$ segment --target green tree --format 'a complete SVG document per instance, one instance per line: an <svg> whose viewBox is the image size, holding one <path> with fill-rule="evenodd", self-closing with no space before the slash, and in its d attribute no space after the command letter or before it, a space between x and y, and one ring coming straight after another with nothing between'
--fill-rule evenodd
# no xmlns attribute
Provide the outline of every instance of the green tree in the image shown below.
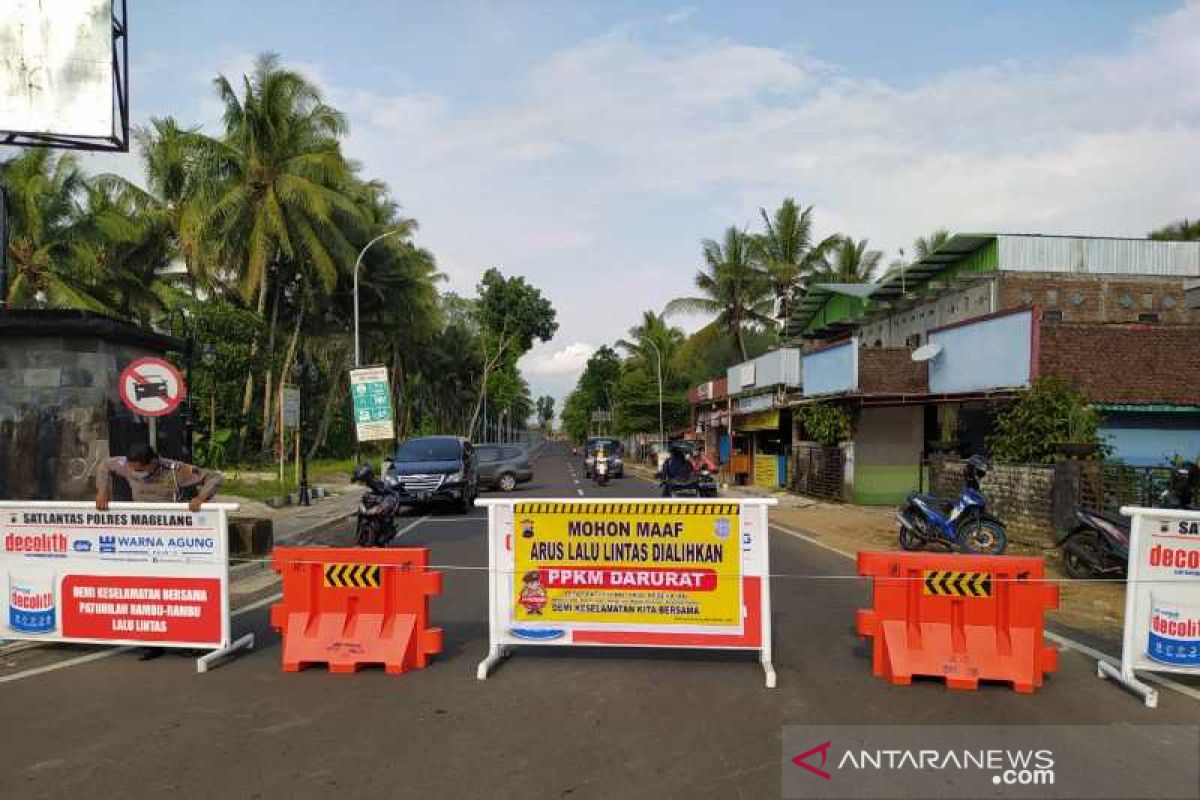
<svg viewBox="0 0 1200 800"><path fill-rule="evenodd" d="M1185 218L1169 224L1148 233L1148 237L1153 240L1174 241L1200 241L1200 219L1192 220Z"/></svg>
<svg viewBox="0 0 1200 800"><path fill-rule="evenodd" d="M770 216L765 208L759 208L764 230L752 240L756 257L762 266L775 301L775 316L782 321L788 319L795 299L809 279L826 271L828 254L839 241L836 235L827 237L814 246L812 240L812 206L802 209L793 198L787 197Z"/></svg>
<svg viewBox="0 0 1200 800"><path fill-rule="evenodd" d="M616 342L616 347L622 349L649 374L654 375L659 366L658 359L662 359L661 366L664 380L669 380L674 376L673 359L678 347L684 342L685 334L681 329L669 325L664 315L659 315L652 311L644 311L641 323L629 329L629 339L621 339Z"/></svg>
<svg viewBox="0 0 1200 800"><path fill-rule="evenodd" d="M881 251L868 249L868 239L856 240L844 235L832 249L829 267L819 278L820 282L843 283L868 283L876 271L882 258Z"/></svg>
<svg viewBox="0 0 1200 800"><path fill-rule="evenodd" d="M106 277L100 268L83 275L74 259L74 251L80 240L86 182L73 154L59 154L49 148L31 148L0 163L0 184L6 187L9 199L10 230L8 249L10 277L5 302L13 307L32 307L43 304L55 308L78 308L101 312L110 310L92 292L93 287L104 282Z"/></svg>
<svg viewBox="0 0 1200 800"><path fill-rule="evenodd" d="M556 314L552 305L538 289L528 284L523 277L505 278L496 268L490 268L484 275L477 288L479 297L475 310L475 316L481 333L483 346L483 367L481 373L478 396L467 432L473 431L478 420L484 397L488 391L488 376L504 363L515 365L517 360L532 347L535 340L549 341L557 329Z"/></svg>
<svg viewBox="0 0 1200 800"><path fill-rule="evenodd" d="M998 461L1014 463L1041 463L1053 461L1058 443L1077 443L1103 446L1099 431L1101 420L1099 413L1078 390L1062 379L1047 376L1034 381L1031 387L997 417L995 433L987 440L992 454Z"/></svg>
<svg viewBox="0 0 1200 800"><path fill-rule="evenodd" d="M695 276L694 283L701 296L683 297L672 300L666 307L665 314L686 313L715 314L717 324L736 342L740 354L744 361L747 352L745 337L746 330L771 325L773 298L769 283L763 271L755 265L749 237L735 226L726 230L723 244L711 239L701 243L705 265Z"/></svg>
<svg viewBox="0 0 1200 800"><path fill-rule="evenodd" d="M539 428L543 431L549 431L555 412L555 398L549 395L543 395L538 397L536 404L536 414Z"/></svg>
<svg viewBox="0 0 1200 800"><path fill-rule="evenodd" d="M947 243L951 237L949 231L943 228L938 228L928 236L919 236L914 242L914 253L917 260L923 259L935 252Z"/></svg>

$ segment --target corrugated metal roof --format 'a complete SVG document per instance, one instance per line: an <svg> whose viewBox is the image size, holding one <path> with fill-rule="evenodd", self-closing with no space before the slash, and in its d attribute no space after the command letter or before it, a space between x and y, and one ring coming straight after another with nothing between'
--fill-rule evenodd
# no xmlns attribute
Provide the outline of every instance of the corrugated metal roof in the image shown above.
<svg viewBox="0 0 1200 800"><path fill-rule="evenodd" d="M1002 234L997 236L999 269L1007 271L1064 272L1090 274L1113 274L1188 277L1200 276L1200 242L1186 242L1109 238Z"/></svg>

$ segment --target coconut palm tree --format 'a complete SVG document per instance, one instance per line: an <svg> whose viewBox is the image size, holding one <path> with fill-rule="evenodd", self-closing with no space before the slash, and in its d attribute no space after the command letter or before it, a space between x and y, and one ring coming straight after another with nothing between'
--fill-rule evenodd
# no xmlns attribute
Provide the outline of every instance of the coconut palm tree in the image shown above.
<svg viewBox="0 0 1200 800"><path fill-rule="evenodd" d="M79 308L102 312L110 311L91 289L106 279L101 269L86 271L75 260L75 250L80 240L87 184L74 156L40 148L32 148L0 163L0 184L6 187L9 199L10 231L8 247L10 278L5 302L14 307L44 305L57 308Z"/></svg>
<svg viewBox="0 0 1200 800"><path fill-rule="evenodd" d="M669 325L665 316L648 310L643 312L642 322L629 329L629 339L620 339L614 344L617 348L623 350L649 374L654 375L658 366L658 358L662 359L662 368L664 380L670 379L674 353L686 338L682 329Z"/></svg>
<svg viewBox="0 0 1200 800"><path fill-rule="evenodd" d="M840 283L865 283L871 280L882 258L881 251L868 249L868 239L863 239L856 241L851 237L843 236L832 250L830 262L827 270L818 276L819 282Z"/></svg>
<svg viewBox="0 0 1200 800"><path fill-rule="evenodd" d="M746 328L772 324L771 315L774 299L766 275L754 262L749 238L745 232L735 227L729 227L722 242L703 240L702 247L705 266L697 272L693 281L701 296L677 298L667 304L664 315L679 313L705 313L714 315L718 324L734 340L743 359L747 357L744 336Z"/></svg>
<svg viewBox="0 0 1200 800"><path fill-rule="evenodd" d="M775 300L775 317L783 322L790 316L791 308L798 293L802 292L805 284L811 277L827 269L827 256L839 239L836 235L827 237L814 246L812 242L812 206L803 209L789 196L770 216L765 208L759 208L765 232L753 238L755 255L765 273Z"/></svg>
<svg viewBox="0 0 1200 800"><path fill-rule="evenodd" d="M364 226L360 209L348 192L355 181L337 140L347 129L343 114L324 103L318 90L299 73L282 68L275 53L260 55L250 76L243 76L241 96L223 74L214 83L223 106L224 135L218 139L193 140L197 148L195 191L198 268L216 264L231 269L245 299L256 298L256 313L266 321L268 298L272 300L264 352L272 356L281 305L291 303L302 315L311 301L311 293L328 294L336 285L339 271L355 263L357 253L347 234ZM269 360L263 376L263 418L271 419L273 369ZM253 377L248 375L243 397L243 418L248 418L253 399ZM270 425L264 425L264 443Z"/></svg>
<svg viewBox="0 0 1200 800"><path fill-rule="evenodd" d="M951 236L950 232L943 228L938 228L933 233L928 236L919 236L914 241L914 252L917 260L923 259L936 251L944 245L950 240Z"/></svg>

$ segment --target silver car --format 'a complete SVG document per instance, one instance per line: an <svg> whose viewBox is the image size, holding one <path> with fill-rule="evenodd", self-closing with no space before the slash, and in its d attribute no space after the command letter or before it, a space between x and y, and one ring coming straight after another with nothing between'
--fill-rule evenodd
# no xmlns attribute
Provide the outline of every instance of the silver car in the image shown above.
<svg viewBox="0 0 1200 800"><path fill-rule="evenodd" d="M511 444L477 444L476 449L479 480L479 485L507 492L513 491L518 484L532 481L533 473L527 452L521 447Z"/></svg>

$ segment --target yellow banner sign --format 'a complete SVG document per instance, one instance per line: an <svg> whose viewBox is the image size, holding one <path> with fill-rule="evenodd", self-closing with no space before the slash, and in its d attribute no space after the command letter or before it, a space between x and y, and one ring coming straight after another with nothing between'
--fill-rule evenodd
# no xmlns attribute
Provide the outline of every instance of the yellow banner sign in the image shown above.
<svg viewBox="0 0 1200 800"><path fill-rule="evenodd" d="M640 625L736 626L741 624L741 552L738 505L720 502L700 504L607 503L603 504L528 503L515 505L515 542L514 619L521 622L595 622Z"/></svg>

